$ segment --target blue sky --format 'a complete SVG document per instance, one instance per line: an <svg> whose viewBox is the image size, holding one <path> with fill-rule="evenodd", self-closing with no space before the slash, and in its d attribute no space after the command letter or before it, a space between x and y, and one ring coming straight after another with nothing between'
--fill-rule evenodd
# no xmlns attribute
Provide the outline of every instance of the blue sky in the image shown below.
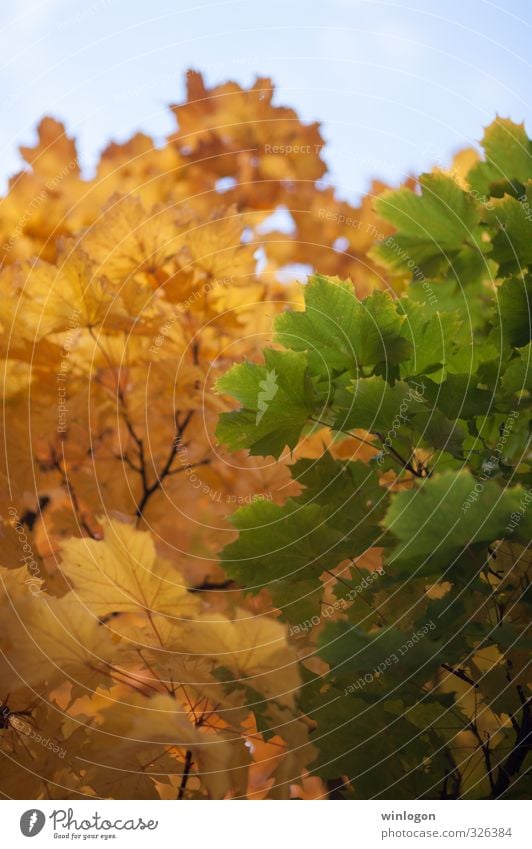
<svg viewBox="0 0 532 849"><path fill-rule="evenodd" d="M161 140L175 125L166 105L182 98L184 71L191 66L204 71L210 84L232 78L249 85L256 74L272 76L278 85L277 102L294 106L306 120L321 119L328 144L327 160L334 180L346 196L353 199L363 192L374 175L396 183L409 171L419 172L434 163L445 164L455 149L475 142L495 113L526 121L532 131L532 107L529 94L532 3L526 0L404 0L143 0L2 0L0 39L0 80L2 87L0 138L2 182L21 165L16 145L31 142L38 119L45 113L61 118L78 138L82 164L89 174L99 151L109 139L123 140L140 128Z"/></svg>

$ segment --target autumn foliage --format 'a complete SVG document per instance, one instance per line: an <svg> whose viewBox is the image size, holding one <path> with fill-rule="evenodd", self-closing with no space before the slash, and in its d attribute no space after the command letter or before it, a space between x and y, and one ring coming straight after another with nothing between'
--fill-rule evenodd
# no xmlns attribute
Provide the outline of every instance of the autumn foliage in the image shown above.
<svg viewBox="0 0 532 849"><path fill-rule="evenodd" d="M314 753L308 743L309 724L295 706L300 676L295 652L267 597L250 601L223 575L217 553L235 534L226 518L236 506L256 498L282 501L289 478L284 464L265 463L242 452L230 458L214 441L215 425L227 404L211 391L216 378L235 360L255 356L270 337L273 317L298 295L293 288L300 264L353 278L366 290L382 282L377 266L363 257L377 222L369 199L355 210L320 182L326 174L319 125L302 123L292 109L273 105L272 82L259 78L249 91L230 83L207 90L200 73L188 73L186 101L173 107L177 129L161 148L140 132L124 144L111 143L102 154L94 178L81 175L74 141L53 117L40 121L36 146L20 148L27 167L11 179L0 216L2 354L4 397L2 469L2 666L0 698L3 712L1 792L10 797L164 797L287 796L296 792Z"/></svg>
<svg viewBox="0 0 532 849"><path fill-rule="evenodd" d="M238 509L231 519L240 534L221 554L227 574L253 595L266 586L299 651L304 677L297 704L314 725L310 738L319 751L311 769L326 781L334 798L527 799L532 728L531 669L529 647L532 498L530 458L532 255L532 144L522 126L500 117L484 130L482 160L468 153L457 160L469 162L464 172L435 170L420 177L416 187L388 191L375 200L376 210L396 228L392 236L377 240L370 254L387 265L390 274L407 271L407 288L360 297L351 282L316 274L304 286L304 308L285 311L275 319L274 347L264 347L262 362L237 363L217 382L217 389L239 401L239 408L221 415L217 433L223 444L261 456L278 458L287 446L300 452L319 433L336 437L317 457L299 459L289 469L300 490L279 505L261 500Z"/></svg>
<svg viewBox="0 0 532 849"><path fill-rule="evenodd" d="M360 299L385 289L397 299L412 283L411 242L401 243L402 220L389 213L394 204L379 182L355 208L329 185L319 125L303 123L292 109L275 105L271 80L258 78L250 90L231 82L209 89L198 72L188 72L186 101L172 107L177 127L162 147L142 133L104 149L93 178L81 174L74 140L53 117L40 121L36 146L20 148L26 164L0 202L0 307L4 400L2 424L0 684L0 792L13 798L325 798L339 787L363 798L364 786L354 787L340 762L331 775L320 768L320 706L304 704L310 678L324 675L335 660L317 650L322 621L309 640L300 640L282 602L280 575L270 582L258 573L246 579L228 554L245 539L239 520L229 520L237 507L248 506L239 516L277 509L304 495L292 462L311 463L326 452L331 462L372 461L376 446L361 443L361 433L336 433L331 419L300 433L286 428L299 377L288 373L285 407L268 374L261 374L262 407L246 405L246 386L237 390L221 378L237 362L259 370L279 315L287 330L268 357L286 356L291 317L305 308L301 282L318 270L334 288L347 279ZM334 605L341 576L339 559L311 579L320 587L294 584L290 592L333 607L339 623L344 612ZM246 427L222 430L238 413L232 394L250 411L258 433L272 424L267 399L277 398L274 444L253 445ZM382 545L373 537L359 540L351 552L369 585L382 570ZM380 485L398 495L411 486L386 466ZM466 151L455 160L453 180L461 186L476 155ZM415 202L420 186L407 180L400 197ZM374 247L398 230L391 252ZM376 311L377 325L395 320ZM463 734L458 747L471 746L471 735ZM442 283L439 299L453 297Z"/></svg>

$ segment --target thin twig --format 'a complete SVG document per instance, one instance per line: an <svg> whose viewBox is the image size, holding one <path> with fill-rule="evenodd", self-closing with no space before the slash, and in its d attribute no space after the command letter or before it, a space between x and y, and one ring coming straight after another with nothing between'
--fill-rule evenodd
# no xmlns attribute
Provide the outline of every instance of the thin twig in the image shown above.
<svg viewBox="0 0 532 849"><path fill-rule="evenodd" d="M192 765L192 754L191 750L187 750L185 755L184 770L182 776L180 785L177 797L178 800L182 800L185 792L187 783L189 778Z"/></svg>

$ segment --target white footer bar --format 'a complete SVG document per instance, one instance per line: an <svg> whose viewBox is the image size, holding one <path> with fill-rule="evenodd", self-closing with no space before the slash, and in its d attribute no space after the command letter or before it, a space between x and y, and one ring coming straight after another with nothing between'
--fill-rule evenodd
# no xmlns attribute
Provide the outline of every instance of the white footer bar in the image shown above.
<svg viewBox="0 0 532 849"><path fill-rule="evenodd" d="M6 801L2 803L2 845L9 847L35 847L85 845L150 848L199 849L302 849L333 846L343 849L372 849L376 847L407 847L411 849L431 847L508 847L512 849L529 849L532 843L528 804L520 801L436 801L432 802L396 801L277 802L273 801L109 801L105 800L61 801Z"/></svg>

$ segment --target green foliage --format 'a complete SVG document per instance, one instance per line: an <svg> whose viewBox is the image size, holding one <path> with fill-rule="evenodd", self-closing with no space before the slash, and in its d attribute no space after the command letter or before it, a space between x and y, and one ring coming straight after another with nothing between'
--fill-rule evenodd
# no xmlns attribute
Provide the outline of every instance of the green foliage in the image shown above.
<svg viewBox="0 0 532 849"><path fill-rule="evenodd" d="M218 383L219 389L236 397L245 407L238 413L228 413L222 418L218 432L218 437L234 450L245 447L249 448L252 454L265 455L270 454L278 458L285 446L294 447L312 410L311 385L307 377L307 357L296 353L281 353L269 349L265 354L265 366L248 363L234 366Z"/></svg>
<svg viewBox="0 0 532 849"><path fill-rule="evenodd" d="M460 189L452 178L441 174L424 174L420 179L421 194L417 195L408 189L404 188L381 195L376 202L376 208L380 215L390 221L398 230L398 234L377 247L376 253L386 260L391 266L408 267L408 262L412 261L429 270L437 269L446 261L454 260L465 251L478 250L480 243L480 217L474 200L471 195Z"/></svg>
<svg viewBox="0 0 532 849"><path fill-rule="evenodd" d="M380 291L358 300L351 283L316 275L305 288L305 310L281 314L276 323L278 350L265 351L265 365L237 365L218 383L218 390L238 398L243 407L221 417L217 437L228 446L278 458L285 448L293 450L301 437L329 428L336 438L319 459L297 461L291 470L302 491L281 505L258 501L232 517L240 536L222 553L226 572L250 593L265 587L294 634L303 633L306 682L300 706L315 723L316 772L327 779L343 780L345 797L520 797L526 795L527 735L532 733L528 648L530 541L532 526L532 478L529 465L532 235L532 146L522 127L499 118L484 134L485 161L473 165L465 187L442 173L422 175L419 193L404 188L381 195L376 208L398 231L371 251L394 273L411 273L410 287L399 298ZM365 442L364 462L335 455L337 443L351 438L350 446ZM383 573L376 576L355 563L364 552L382 552ZM274 369L278 388L260 407L260 386ZM319 675L308 659L316 653L329 670ZM335 611L335 622L322 613L327 606Z"/></svg>
<svg viewBox="0 0 532 849"><path fill-rule="evenodd" d="M366 366L373 366L384 361L392 365L410 356L411 346L401 333L404 320L397 312L391 299L382 292L376 292L362 303L356 298L351 285L337 281L332 288L327 278L316 275L309 284L305 298L306 309L303 313L289 312L280 315L276 322L277 340L289 349L308 352L314 374L326 374L329 369L354 374Z"/></svg>
<svg viewBox="0 0 532 849"><path fill-rule="evenodd" d="M532 144L526 133L524 125L518 125L506 119L498 118L486 129L482 143L485 153L485 160L474 166L468 175L468 181L471 188L489 197L501 197L506 193L518 193L532 177Z"/></svg>

